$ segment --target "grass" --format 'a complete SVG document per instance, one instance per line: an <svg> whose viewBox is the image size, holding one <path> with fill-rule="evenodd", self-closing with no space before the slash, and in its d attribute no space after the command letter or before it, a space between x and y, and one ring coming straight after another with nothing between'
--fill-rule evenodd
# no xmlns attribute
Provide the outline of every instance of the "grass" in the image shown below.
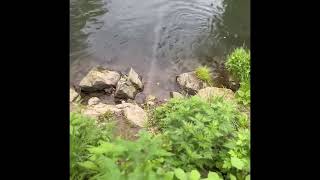
<svg viewBox="0 0 320 180"><path fill-rule="evenodd" d="M210 68L209 68L206 66L201 66L197 68L196 67L195 73L197 77L198 78L204 82L209 84L210 86L213 82L212 75Z"/></svg>
<svg viewBox="0 0 320 180"><path fill-rule="evenodd" d="M250 106L250 50L248 50L242 47L238 48L237 48L229 55L228 55L226 63L225 62L226 67L233 77L237 79L240 83L240 87L236 93L236 95L237 101L241 104L245 106Z"/></svg>
<svg viewBox="0 0 320 180"><path fill-rule="evenodd" d="M236 48L231 54L227 56L227 60L225 64L227 68L233 77L241 82L250 80L250 51L242 47L238 48Z"/></svg>

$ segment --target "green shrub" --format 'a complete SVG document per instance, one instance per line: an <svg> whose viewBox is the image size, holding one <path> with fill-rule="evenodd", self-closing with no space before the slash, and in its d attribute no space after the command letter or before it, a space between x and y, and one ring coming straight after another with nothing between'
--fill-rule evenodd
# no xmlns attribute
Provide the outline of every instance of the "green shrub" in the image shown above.
<svg viewBox="0 0 320 180"><path fill-rule="evenodd" d="M190 98L173 99L154 110L153 124L158 126L161 133L153 136L149 133L144 131L140 131L139 138L135 141L128 141L113 137L111 129L101 126L97 126L94 120L84 117L79 114L71 113L70 123L71 165L71 170L70 179L75 180L89 179L96 180L163 180L201 180L212 180L229 179L248 180L250 177L250 139L248 127L248 117L243 113L239 112L236 104L230 101L226 101L221 97L217 97L208 102L204 101L196 96ZM109 120L113 117L108 113L102 116L103 121Z"/></svg>
<svg viewBox="0 0 320 180"><path fill-rule="evenodd" d="M201 170L210 169L214 169L217 157L223 144L232 134L235 129L234 122L236 119L236 107L235 105L225 101L220 97L214 98L210 104L205 102L197 96L195 96L188 99L173 99L163 106L158 108L155 113L155 117L158 121L160 128L165 136L168 138L172 148L171 152L177 155L167 162L175 167L182 167L183 169L188 171L196 168Z"/></svg>
<svg viewBox="0 0 320 180"><path fill-rule="evenodd" d="M239 103L245 106L250 106L250 101L251 103L250 96L250 83L247 81L243 82L240 83L240 87L237 91L236 94L236 98Z"/></svg>
<svg viewBox="0 0 320 180"><path fill-rule="evenodd" d="M245 49L241 47L242 48L236 48L227 58L227 60L225 64L227 69L228 69L232 76L237 79L241 82L250 80L250 51Z"/></svg>
<svg viewBox="0 0 320 180"><path fill-rule="evenodd" d="M96 126L94 120L83 116L77 113L71 113L70 116L70 179L84 179L88 174L82 172L80 166L79 168L79 163L84 161L88 159L88 154L87 149L88 147L98 145L98 141L102 140L106 141L110 140L112 134L109 126L101 127Z"/></svg>
<svg viewBox="0 0 320 180"><path fill-rule="evenodd" d="M223 172L227 173L229 177L232 176L236 177L238 179L244 179L249 177L250 175L250 134L249 129L239 129L241 130L237 131L235 137L231 138L224 146L228 148L226 152L220 152L219 154L221 159L219 162L218 166L221 172Z"/></svg>
<svg viewBox="0 0 320 180"><path fill-rule="evenodd" d="M90 157L89 160L81 163L80 164L88 173L92 175L91 179L104 180L113 179L111 180L128 179L133 180L162 179L166 176L168 176L165 170L164 158L173 155L162 148L164 144L162 141L160 136L152 136L148 133L144 131L140 131L138 141L129 141L118 139L113 142L102 142L97 146L89 148L88 149Z"/></svg>
<svg viewBox="0 0 320 180"><path fill-rule="evenodd" d="M203 81L209 84L213 84L211 83L213 82L212 75L209 68L206 66L201 66L197 68L196 67L195 73L198 78Z"/></svg>

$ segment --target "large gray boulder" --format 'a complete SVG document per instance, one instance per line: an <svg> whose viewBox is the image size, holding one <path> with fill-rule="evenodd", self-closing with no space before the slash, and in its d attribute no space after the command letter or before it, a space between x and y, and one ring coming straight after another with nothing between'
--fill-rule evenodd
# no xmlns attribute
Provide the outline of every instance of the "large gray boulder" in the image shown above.
<svg viewBox="0 0 320 180"><path fill-rule="evenodd" d="M104 68L100 67L95 67L97 68L93 68L81 81L79 85L82 91L90 92L99 91L106 89L106 88L115 87L120 78L120 73L115 71L108 70Z"/></svg>
<svg viewBox="0 0 320 180"><path fill-rule="evenodd" d="M210 87L206 87L206 88L199 90L199 91L197 95L198 96L205 100L209 100L210 98L220 96L224 98L226 100L232 101L235 100L235 96L234 92L230 89L224 88Z"/></svg>
<svg viewBox="0 0 320 180"><path fill-rule="evenodd" d="M145 127L147 122L147 114L142 108L135 104L129 103L124 103L116 105L116 107L122 110L123 114L128 121L134 126L139 127Z"/></svg>
<svg viewBox="0 0 320 180"><path fill-rule="evenodd" d="M131 99L135 99L135 97L137 94L139 92L143 90L143 84L141 80L141 78L131 67L128 74L129 75L123 75L118 82L116 87L115 96L113 96L117 99L124 99L126 100Z"/></svg>
<svg viewBox="0 0 320 180"><path fill-rule="evenodd" d="M206 87L206 84L196 77L195 72L186 72L188 73L183 73L177 76L177 82L181 89L185 91L186 93L190 95L194 95L202 88Z"/></svg>
<svg viewBox="0 0 320 180"><path fill-rule="evenodd" d="M170 93L170 97L173 98L184 98L184 97L181 93L173 91L171 92Z"/></svg>
<svg viewBox="0 0 320 180"><path fill-rule="evenodd" d="M142 90L143 88L143 84L141 80L141 77L132 69L134 68L130 68L128 75L128 80L131 81L134 86L135 86L137 90Z"/></svg>
<svg viewBox="0 0 320 180"><path fill-rule="evenodd" d="M116 87L115 96L113 97L120 99L134 99L138 91L131 81L127 79L129 78L128 77L124 75L118 82Z"/></svg>
<svg viewBox="0 0 320 180"><path fill-rule="evenodd" d="M116 113L120 113L121 111L122 110L118 108L114 105L110 105L99 102L98 104L91 104L86 107L82 112L83 114L92 118L98 119L99 117L99 116L103 115L108 112Z"/></svg>
<svg viewBox="0 0 320 180"><path fill-rule="evenodd" d="M90 106L94 105L98 104L100 104L98 103L102 101L97 97L93 97L88 100L88 105Z"/></svg>
<svg viewBox="0 0 320 180"><path fill-rule="evenodd" d="M73 88L70 88L70 92L69 97L70 95L70 100L68 101L72 102L76 101L80 96L79 95Z"/></svg>

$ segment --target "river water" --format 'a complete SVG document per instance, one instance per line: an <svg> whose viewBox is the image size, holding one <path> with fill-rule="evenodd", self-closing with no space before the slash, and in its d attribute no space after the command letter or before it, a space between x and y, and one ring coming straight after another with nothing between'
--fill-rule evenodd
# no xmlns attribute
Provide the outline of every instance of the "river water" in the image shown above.
<svg viewBox="0 0 320 180"><path fill-rule="evenodd" d="M132 67L142 76L145 86L144 93L167 99L169 95L168 91L177 89L175 81L176 75L193 70L200 65L206 65L210 67L217 82L224 78L221 68L227 54L235 47L244 46L250 48L250 0L245 0L70 0L70 84L74 85L78 83L92 67L99 65L123 72Z"/></svg>

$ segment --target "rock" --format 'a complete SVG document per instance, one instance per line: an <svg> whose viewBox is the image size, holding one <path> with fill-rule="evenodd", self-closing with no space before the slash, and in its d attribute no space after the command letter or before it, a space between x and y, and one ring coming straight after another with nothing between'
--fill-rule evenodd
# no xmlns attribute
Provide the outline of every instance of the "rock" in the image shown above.
<svg viewBox="0 0 320 180"><path fill-rule="evenodd" d="M88 102L88 106L90 106L98 104L100 101L100 99L96 97L93 97L89 99Z"/></svg>
<svg viewBox="0 0 320 180"><path fill-rule="evenodd" d="M206 87L206 88L199 90L198 94L197 95L206 100L207 100L212 97L217 96L221 96L225 98L227 100L234 100L235 98L234 92L230 89L224 88L210 87Z"/></svg>
<svg viewBox="0 0 320 180"><path fill-rule="evenodd" d="M189 73L184 73L179 75L176 80L180 87L181 88L187 93L191 95L195 95L200 89L205 87L206 85L200 80L196 77L195 72L187 72Z"/></svg>
<svg viewBox="0 0 320 180"><path fill-rule="evenodd" d="M83 110L83 114L90 117L94 118L98 118L101 115L105 114L106 112L119 113L121 112L121 109L119 109L115 106L117 105L110 105L102 103L98 103L98 104L87 106L87 108Z"/></svg>
<svg viewBox="0 0 320 180"><path fill-rule="evenodd" d="M134 85L133 84L129 79L128 81L128 77L124 76L118 81L118 82L115 93L115 98L122 99L134 99L136 95L138 92Z"/></svg>
<svg viewBox="0 0 320 180"><path fill-rule="evenodd" d="M171 93L170 91L170 97L173 98L184 98L184 97L181 93L172 91Z"/></svg>
<svg viewBox="0 0 320 180"><path fill-rule="evenodd" d="M229 76L228 83L228 88L229 88L234 91L238 90L240 86L239 82L236 80L231 76Z"/></svg>
<svg viewBox="0 0 320 180"><path fill-rule="evenodd" d="M157 101L157 98L156 97L152 95L148 95L145 100L146 104L150 106L154 106L155 105L155 101Z"/></svg>
<svg viewBox="0 0 320 180"><path fill-rule="evenodd" d="M79 85L82 91L91 92L103 90L110 87L115 87L120 78L120 73L119 73L115 71L108 70L100 67L95 67L97 68L93 68L81 81Z"/></svg>
<svg viewBox="0 0 320 180"><path fill-rule="evenodd" d="M147 119L147 115L145 111L140 107L137 105L129 103L125 103L117 105L116 106L116 107L123 110L123 114L130 123L135 126L141 127L145 127L146 125Z"/></svg>
<svg viewBox="0 0 320 180"><path fill-rule="evenodd" d="M138 93L135 97L135 99L136 103L141 104L143 104L145 102L146 96L143 92Z"/></svg>
<svg viewBox="0 0 320 180"><path fill-rule="evenodd" d="M111 95L115 90L115 88L113 87L109 87L105 89L104 90L106 94Z"/></svg>
<svg viewBox="0 0 320 180"><path fill-rule="evenodd" d="M142 90L143 88L143 84L140 77L139 76L133 69L134 68L130 68L128 75L128 78L136 88L138 90Z"/></svg>
<svg viewBox="0 0 320 180"><path fill-rule="evenodd" d="M148 100L147 105L152 106L156 105L155 104L155 102L151 101L149 101Z"/></svg>
<svg viewBox="0 0 320 180"><path fill-rule="evenodd" d="M156 97L152 95L148 95L146 98L146 101L155 101L156 99Z"/></svg>
<svg viewBox="0 0 320 180"><path fill-rule="evenodd" d="M79 96L79 94L72 88L70 88L70 102L74 102Z"/></svg>

